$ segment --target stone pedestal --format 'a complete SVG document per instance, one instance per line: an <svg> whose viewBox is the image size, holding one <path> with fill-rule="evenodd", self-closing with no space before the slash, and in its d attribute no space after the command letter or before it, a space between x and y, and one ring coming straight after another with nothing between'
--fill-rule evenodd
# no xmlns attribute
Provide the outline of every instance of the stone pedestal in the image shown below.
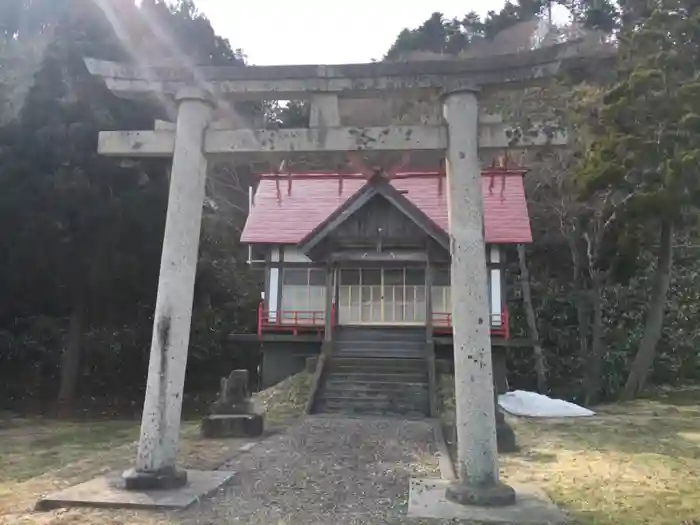
<svg viewBox="0 0 700 525"><path fill-rule="evenodd" d="M264 432L264 419L262 414L252 413L250 414L215 414L207 416L201 421L201 436L204 438L222 438L259 437Z"/></svg>
<svg viewBox="0 0 700 525"><path fill-rule="evenodd" d="M248 370L234 370L228 377L221 379L221 389L219 397L210 407L210 414L201 421L201 436L205 438L259 437L264 431L264 421L263 414L256 411L248 387Z"/></svg>

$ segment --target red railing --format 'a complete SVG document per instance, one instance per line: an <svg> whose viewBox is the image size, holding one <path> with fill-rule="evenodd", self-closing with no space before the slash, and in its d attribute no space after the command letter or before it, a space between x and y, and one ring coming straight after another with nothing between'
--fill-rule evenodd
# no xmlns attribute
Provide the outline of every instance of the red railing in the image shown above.
<svg viewBox="0 0 700 525"><path fill-rule="evenodd" d="M490 318L491 322L491 335L497 337L502 337L506 339L510 338L509 323L509 313L507 308L504 304L501 314L491 314ZM433 329L435 333L442 334L452 333L452 312L433 312Z"/></svg>
<svg viewBox="0 0 700 525"><path fill-rule="evenodd" d="M265 332L289 332L296 336L300 332L314 331L322 334L325 327L325 311L321 310L312 311L310 310L284 310L273 312L268 311L261 301L258 308L258 335L260 336ZM335 312L335 305L333 305L331 312L331 325L334 326Z"/></svg>
<svg viewBox="0 0 700 525"><path fill-rule="evenodd" d="M258 337L267 332L285 332L297 335L301 332L312 332L323 333L325 326L325 312L321 310L314 311L294 310L284 310L270 313L261 301L258 308ZM504 304L501 314L491 314L491 336L509 339L510 335L509 326L509 313L507 308ZM447 334L452 332L452 312L433 312L433 329L436 334ZM335 304L331 311L331 326L335 327Z"/></svg>

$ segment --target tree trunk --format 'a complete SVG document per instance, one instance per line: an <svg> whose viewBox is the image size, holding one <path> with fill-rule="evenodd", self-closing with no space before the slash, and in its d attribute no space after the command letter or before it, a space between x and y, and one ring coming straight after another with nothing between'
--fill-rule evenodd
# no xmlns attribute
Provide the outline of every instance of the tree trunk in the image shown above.
<svg viewBox="0 0 700 525"><path fill-rule="evenodd" d="M572 259L573 271L572 280L575 292L579 343L579 359L581 363L585 363L588 357L589 351L589 346L588 342L589 334L589 318L586 306L587 301L582 280L582 276L581 257L575 242L569 239L569 246Z"/></svg>
<svg viewBox="0 0 700 525"><path fill-rule="evenodd" d="M579 347L578 351L579 357L578 361L583 368L583 385L582 396L586 398L586 389L585 389L587 365L589 357L589 340L590 328L589 299L584 287L583 270L581 262L581 256L578 246L574 240L568 239L569 246L572 259L573 270L572 281L573 283L577 320Z"/></svg>
<svg viewBox="0 0 700 525"><path fill-rule="evenodd" d="M603 342L603 320L602 315L603 311L602 296L602 283L603 279L599 271L595 271L591 278L592 286L591 292L592 322L590 352L586 362L586 368L584 375L585 403L589 406L598 402L601 388L602 360L604 351Z"/></svg>
<svg viewBox="0 0 700 525"><path fill-rule="evenodd" d="M655 273L650 304L646 320L644 333L640 346L630 370L622 395L622 400L630 400L636 397L643 390L655 356L657 344L661 335L667 295L670 286L672 262L673 226L670 222L663 222L662 227L657 266Z"/></svg>
<svg viewBox="0 0 700 525"><path fill-rule="evenodd" d="M84 295L81 291L76 294L69 323L69 327L64 350L62 355L61 366L60 384L57 402L57 416L62 417L69 417L74 411L77 391L82 339L85 314Z"/></svg>
<svg viewBox="0 0 700 525"><path fill-rule="evenodd" d="M535 360L535 369L537 377L537 382L538 392L543 393L547 393L546 363L544 354L540 343L535 314L532 301L529 270L526 261L525 246L520 243L517 247L519 262L521 286L523 294L523 302L525 310L530 337L533 343L533 348Z"/></svg>
<svg viewBox="0 0 700 525"><path fill-rule="evenodd" d="M577 290L576 295L576 302L577 318L579 345L579 361L583 367L585 367L590 354L589 335L591 331L588 293L582 288L580 281L576 286Z"/></svg>

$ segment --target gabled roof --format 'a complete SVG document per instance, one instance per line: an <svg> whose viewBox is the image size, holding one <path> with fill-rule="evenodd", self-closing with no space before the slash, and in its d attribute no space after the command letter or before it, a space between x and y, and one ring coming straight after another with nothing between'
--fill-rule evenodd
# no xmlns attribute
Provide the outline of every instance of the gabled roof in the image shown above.
<svg viewBox="0 0 700 525"><path fill-rule="evenodd" d="M367 178L361 174L354 175L331 173L297 174L288 177L284 175L263 175L256 192L254 202L242 234L241 242L251 244L297 244L323 223L367 183ZM485 241L490 244L531 243L532 237L523 184L523 171L489 170L482 173ZM447 188L445 175L434 172L408 172L394 175L389 182L406 199L425 214L439 228L448 231Z"/></svg>
<svg viewBox="0 0 700 525"><path fill-rule="evenodd" d="M373 176L353 195L326 219L304 237L298 244L301 251L307 253L316 246L329 234L374 198L379 195L383 197L391 204L442 246L449 251L449 237L446 231L434 223L432 219L394 187L385 176L378 173Z"/></svg>

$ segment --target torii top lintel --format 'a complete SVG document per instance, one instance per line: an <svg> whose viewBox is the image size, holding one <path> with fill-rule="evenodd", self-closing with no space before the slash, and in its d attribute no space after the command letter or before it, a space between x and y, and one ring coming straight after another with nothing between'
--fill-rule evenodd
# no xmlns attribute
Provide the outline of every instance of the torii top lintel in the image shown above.
<svg viewBox="0 0 700 525"><path fill-rule="evenodd" d="M545 77L556 75L561 69L591 57L591 52L581 45L583 41L575 41L542 48L531 51L479 58L402 62L381 62L361 64L326 65L254 66L211 66L191 67L143 66L103 61L86 57L85 63L92 74L103 78L110 89L117 94L125 97L154 92L174 94L184 87L195 85L206 88L212 93L245 100L263 99L270 100L303 99L317 93L331 93L350 98L376 97L383 92L445 91L493 85L526 83ZM602 53L598 49L594 54L599 59Z"/></svg>

